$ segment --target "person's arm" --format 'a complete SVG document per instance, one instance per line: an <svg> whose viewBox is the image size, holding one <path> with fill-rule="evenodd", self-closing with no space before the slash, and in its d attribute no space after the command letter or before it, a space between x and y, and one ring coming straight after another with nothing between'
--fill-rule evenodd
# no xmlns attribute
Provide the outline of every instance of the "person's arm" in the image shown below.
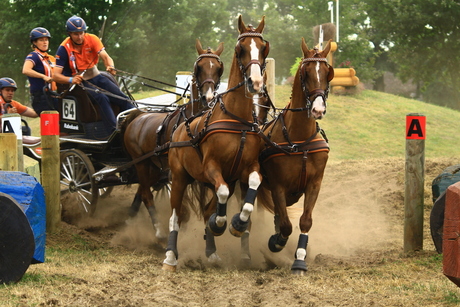
<svg viewBox="0 0 460 307"><path fill-rule="evenodd" d="M80 84L83 80L83 78L79 75L71 76L73 77L66 76L62 73L65 65L67 64L68 60L68 55L66 49L61 45L58 49L56 55L56 63L55 67L53 71L53 80L58 83L65 84Z"/></svg>
<svg viewBox="0 0 460 307"><path fill-rule="evenodd" d="M69 77L62 74L64 68L57 66L54 68L53 75L53 80L58 83L65 84L79 84L83 81L83 77L80 75L74 75L73 77Z"/></svg>
<svg viewBox="0 0 460 307"><path fill-rule="evenodd" d="M113 75L117 74L116 73L116 71L114 69L114 62L105 49L99 53L99 56L102 60L103 61L107 71Z"/></svg>
<svg viewBox="0 0 460 307"><path fill-rule="evenodd" d="M38 72L33 69L35 64L34 63L32 60L28 60L26 59L24 63L22 73L29 77L43 79L44 81L48 83L53 81L51 77L49 77L44 74Z"/></svg>
<svg viewBox="0 0 460 307"><path fill-rule="evenodd" d="M38 117L38 114L32 109L28 107L27 107L26 111L25 111L22 113L20 115L28 117L34 118Z"/></svg>

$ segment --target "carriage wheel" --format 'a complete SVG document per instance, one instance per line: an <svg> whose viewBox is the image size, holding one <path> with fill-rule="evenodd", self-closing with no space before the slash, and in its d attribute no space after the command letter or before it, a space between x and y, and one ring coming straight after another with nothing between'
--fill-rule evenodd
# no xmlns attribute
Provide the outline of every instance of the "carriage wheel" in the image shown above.
<svg viewBox="0 0 460 307"><path fill-rule="evenodd" d="M16 282L20 280L30 265L35 249L34 235L27 218L18 204L12 197L4 193L0 193L0 257L1 261L0 270L0 284Z"/></svg>
<svg viewBox="0 0 460 307"><path fill-rule="evenodd" d="M430 214L430 230L431 234L436 250L440 254L442 254L442 242L443 234L444 216L445 206L446 194L445 190L437 199L434 203L433 207Z"/></svg>
<svg viewBox="0 0 460 307"><path fill-rule="evenodd" d="M91 181L92 176L95 172L94 167L87 155L80 150L76 149L72 149L61 153L61 200L63 208L63 213L74 214L78 216L91 215L95 212L97 202L93 201L93 193L94 187ZM97 197L94 198L97 201Z"/></svg>

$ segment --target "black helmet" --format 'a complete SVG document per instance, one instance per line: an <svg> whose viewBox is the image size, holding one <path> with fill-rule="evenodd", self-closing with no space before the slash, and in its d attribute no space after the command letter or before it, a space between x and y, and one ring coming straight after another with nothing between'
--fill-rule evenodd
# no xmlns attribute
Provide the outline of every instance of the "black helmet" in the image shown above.
<svg viewBox="0 0 460 307"><path fill-rule="evenodd" d="M6 77L4 77L0 79L0 90L6 87L11 87L15 89L16 91L17 87L16 83L13 79Z"/></svg>
<svg viewBox="0 0 460 307"><path fill-rule="evenodd" d="M34 28L30 33L30 39L31 43L34 41L39 38L46 37L51 38L50 32L46 29L42 27L36 27L38 28Z"/></svg>
<svg viewBox="0 0 460 307"><path fill-rule="evenodd" d="M75 16L73 16L67 20L66 25L67 32L81 32L86 31L87 27L85 21L80 17L73 15Z"/></svg>

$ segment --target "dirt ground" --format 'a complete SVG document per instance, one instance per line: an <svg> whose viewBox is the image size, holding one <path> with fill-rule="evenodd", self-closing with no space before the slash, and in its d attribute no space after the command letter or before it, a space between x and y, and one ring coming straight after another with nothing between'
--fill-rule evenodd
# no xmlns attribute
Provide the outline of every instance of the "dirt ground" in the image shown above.
<svg viewBox="0 0 460 307"><path fill-rule="evenodd" d="M319 199L313 214L313 227L310 233L307 261L309 270L305 276L292 275L290 271L299 232L297 224L300 208L290 209L295 230L284 251L276 254L271 253L267 246L268 237L274 233L273 217L264 211L254 210L251 243L252 265L249 269L239 268L239 239L233 237L227 232L216 240L218 252L223 262L218 266L209 265L204 255L205 243L203 239L204 224L193 215L179 233L179 264L176 273L161 271L165 246L155 238L150 220L144 207L136 218L125 223L126 213L137 186L118 187L99 206L94 219L83 221L78 227L64 223L58 233L48 236L47 262L30 266L27 273L30 280L8 289L16 299L10 305L19 306L238 306L454 306L460 297L458 288L442 274L442 268L429 233L429 216L431 208L431 182L445 167L459 163L454 159L426 159L425 182L425 205L424 250L408 255L403 253L404 195L404 159L386 159L357 162L328 163ZM169 215L169 205L164 198L158 206L166 234ZM234 200L226 211L229 217L238 211L237 204Z"/></svg>

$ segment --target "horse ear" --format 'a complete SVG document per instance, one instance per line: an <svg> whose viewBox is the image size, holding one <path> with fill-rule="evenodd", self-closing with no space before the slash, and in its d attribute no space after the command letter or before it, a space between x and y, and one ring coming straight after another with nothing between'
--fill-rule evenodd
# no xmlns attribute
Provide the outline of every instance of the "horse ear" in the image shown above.
<svg viewBox="0 0 460 307"><path fill-rule="evenodd" d="M304 56L306 57L309 50L304 38L302 36L301 48Z"/></svg>
<svg viewBox="0 0 460 307"><path fill-rule="evenodd" d="M329 54L331 47L331 43L332 39L330 39L327 44L325 48L322 52L324 57L325 57Z"/></svg>
<svg viewBox="0 0 460 307"><path fill-rule="evenodd" d="M197 37L196 42L196 49L199 55L204 54L202 53L206 53L205 52L202 47L202 45L199 39Z"/></svg>
<svg viewBox="0 0 460 307"><path fill-rule="evenodd" d="M239 15L238 22L238 26L240 35L242 33L248 32L247 31L247 29L242 19L242 15Z"/></svg>
<svg viewBox="0 0 460 307"><path fill-rule="evenodd" d="M327 65L329 66L329 71L328 75L327 80L329 83L334 77L334 69L331 65Z"/></svg>
<svg viewBox="0 0 460 307"><path fill-rule="evenodd" d="M222 42L220 43L219 44L217 50L213 53L215 54L219 56L220 56L224 49L224 43Z"/></svg>
<svg viewBox="0 0 460 307"><path fill-rule="evenodd" d="M265 41L266 45L265 46L264 53L264 57L265 59L268 55L270 50L270 45L268 41Z"/></svg>
<svg viewBox="0 0 460 307"><path fill-rule="evenodd" d="M262 33L264 29L265 23L264 18L265 20L265 16L262 16L262 19L259 25L255 31L259 33Z"/></svg>

